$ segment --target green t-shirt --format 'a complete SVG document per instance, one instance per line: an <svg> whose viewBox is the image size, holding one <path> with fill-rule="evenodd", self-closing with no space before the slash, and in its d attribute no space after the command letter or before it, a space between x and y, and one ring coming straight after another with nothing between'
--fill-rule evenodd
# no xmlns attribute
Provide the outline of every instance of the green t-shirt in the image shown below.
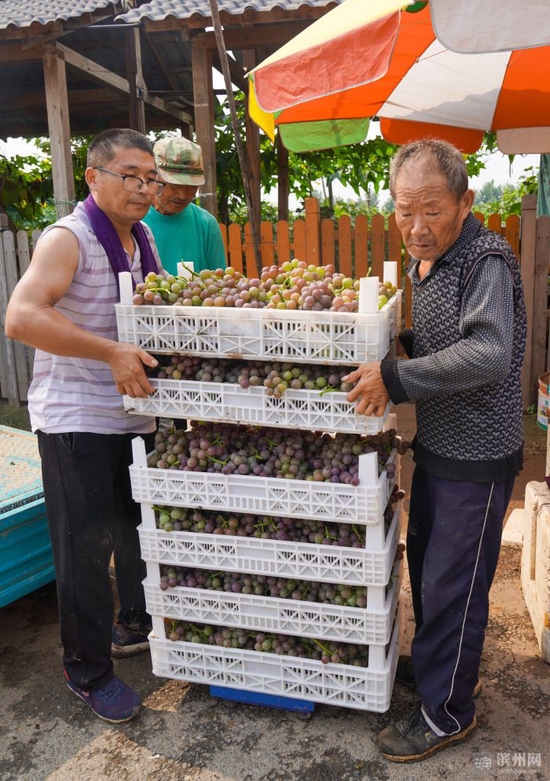
<svg viewBox="0 0 550 781"><path fill-rule="evenodd" d="M220 229L216 218L209 212L191 202L181 213L174 215L163 215L151 207L143 220L152 230L163 268L169 273L176 274L178 262L192 261L196 272L206 269L226 268L225 250Z"/></svg>

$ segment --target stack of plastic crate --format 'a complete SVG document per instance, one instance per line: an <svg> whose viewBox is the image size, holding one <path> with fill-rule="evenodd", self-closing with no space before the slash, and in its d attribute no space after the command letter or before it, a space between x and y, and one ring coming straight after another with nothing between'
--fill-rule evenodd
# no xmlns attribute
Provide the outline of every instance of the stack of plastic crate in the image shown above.
<svg viewBox="0 0 550 781"><path fill-rule="evenodd" d="M399 538L401 503L397 504L389 524L383 519L397 476L379 475L377 452L359 456L359 486L232 474L199 473L149 467L142 439L134 440L134 462L130 470L134 497L142 505L141 552L147 564L146 599L154 623L150 641L154 674L249 693L383 712L389 707L398 655L401 629ZM118 305L119 339L138 344L151 352L246 359L292 361L352 366L385 357L400 318L399 293L381 311L364 314L242 309L195 309L184 307ZM382 419L357 416L342 392L320 397L316 391L286 391L280 400L267 397L263 389L176 380L151 380L156 392L146 399L125 399L127 409L143 414L347 433L377 433L389 422L388 409ZM156 527L154 505L321 520L327 523L349 523L361 528L365 546L360 548L182 531L164 531ZM362 608L177 586L163 591L160 586L160 565L243 573L367 587L367 606ZM368 646L368 667L364 667L166 638L165 619ZM132 300L125 280L121 280L122 302ZM389 461L399 460L395 450Z"/></svg>

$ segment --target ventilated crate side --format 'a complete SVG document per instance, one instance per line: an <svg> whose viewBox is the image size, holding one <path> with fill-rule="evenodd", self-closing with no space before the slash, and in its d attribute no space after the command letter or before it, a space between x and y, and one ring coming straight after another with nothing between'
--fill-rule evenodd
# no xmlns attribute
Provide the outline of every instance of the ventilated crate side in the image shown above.
<svg viewBox="0 0 550 781"><path fill-rule="evenodd" d="M361 529L365 534L365 543L363 548L346 547L233 536L218 535L179 531L165 532L155 528L154 514L150 505L142 505L143 522L139 528L142 557L147 563L166 564L232 572L241 572L324 582L342 583L364 586L384 586L390 578L399 539L401 516L401 501L396 508L389 530L385 533L383 520L377 525L362 525Z"/></svg>
<svg viewBox="0 0 550 781"><path fill-rule="evenodd" d="M235 688L263 694L282 696L313 702L375 712L384 712L389 708L397 664L402 625L402 608L398 607L389 645L369 645L369 666L365 668L340 664L324 664L320 661L238 649L232 649L165 639L163 621L160 617L153 616L153 631L150 636L150 645L154 674L162 677L224 687Z"/></svg>
<svg viewBox="0 0 550 781"><path fill-rule="evenodd" d="M308 637L367 645L374 644L380 645L389 642L399 594L402 570L400 563L396 561L388 587L372 586L367 589L367 606L363 608L342 606L273 597L232 593L179 586L162 591L157 579L147 579L144 584L148 613L195 623L219 625L250 630Z"/></svg>
<svg viewBox="0 0 550 781"><path fill-rule="evenodd" d="M132 398L124 395L124 406L127 411L144 415L172 417L172 418L289 428L337 433L377 434L383 427L389 412L389 405L381 417L360 415L356 413L356 405L347 401L345 392L333 392L323 395L314 390L287 390L280 399L268 396L264 387L251 387L244 389L237 384L164 379L150 379L154 392L146 398Z"/></svg>
<svg viewBox="0 0 550 781"><path fill-rule="evenodd" d="M152 353L183 353L197 356L335 364L353 365L382 359L387 354L390 344L391 333L395 331L400 309L400 298L398 293L379 312L368 314L267 309L208 307L188 307L118 304L116 309L119 340L135 344Z"/></svg>
<svg viewBox="0 0 550 781"><path fill-rule="evenodd" d="M200 473L148 467L143 439L138 437L133 440L134 464L129 468L134 501L156 504L250 513L287 517L305 517L328 521L353 523L360 518L362 523L378 523L387 504L396 479L389 479L385 470L378 476L377 453L362 454L359 458L359 486L352 485L243 475L222 475L218 473ZM395 461L397 454L395 449L388 460Z"/></svg>

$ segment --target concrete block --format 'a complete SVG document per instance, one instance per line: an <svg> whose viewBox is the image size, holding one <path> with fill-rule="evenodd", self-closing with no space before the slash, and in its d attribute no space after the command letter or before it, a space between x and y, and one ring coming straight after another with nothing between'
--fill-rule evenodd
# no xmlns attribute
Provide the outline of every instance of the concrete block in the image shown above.
<svg viewBox="0 0 550 781"><path fill-rule="evenodd" d="M523 543L523 537L525 520L525 511L521 508L516 508L511 513L507 520L503 530L502 541L503 546L515 548L521 548Z"/></svg>
<svg viewBox="0 0 550 781"><path fill-rule="evenodd" d="M526 487L525 497L524 528L521 567L521 584L526 603L535 631L542 657L546 662L550 663L550 491L545 482L529 482Z"/></svg>

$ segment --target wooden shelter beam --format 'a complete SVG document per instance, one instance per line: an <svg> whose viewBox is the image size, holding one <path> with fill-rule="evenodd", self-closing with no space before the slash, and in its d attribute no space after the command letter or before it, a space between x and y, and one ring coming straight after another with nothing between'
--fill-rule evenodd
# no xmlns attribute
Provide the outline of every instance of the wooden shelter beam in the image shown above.
<svg viewBox="0 0 550 781"><path fill-rule="evenodd" d="M246 94L248 93L248 81L246 78L244 70L234 58L228 56L228 63L232 81L238 88ZM218 53L216 51L212 56L213 66L221 73L223 73Z"/></svg>
<svg viewBox="0 0 550 781"><path fill-rule="evenodd" d="M242 50L268 47L274 49L287 42L312 23L310 22L298 21L296 22L278 25L263 25L254 28L236 29L231 27L224 29L224 39L227 50ZM192 34L193 45L205 47L212 50L216 50L216 42L214 33L209 31Z"/></svg>
<svg viewBox="0 0 550 781"><path fill-rule="evenodd" d="M146 35L145 40L151 52L154 57L159 69L163 74L166 80L172 87L174 91L177 91L177 86L172 75L172 69L167 67L159 53L158 48L163 46L163 39L167 37L162 35L157 36L153 35ZM169 37L174 38L173 34Z"/></svg>
<svg viewBox="0 0 550 781"><path fill-rule="evenodd" d="M43 55L43 46L41 45L26 49L21 48L20 45L14 44L4 45L0 43L0 63L15 63L20 62L41 60Z"/></svg>
<svg viewBox="0 0 550 781"><path fill-rule="evenodd" d="M146 90L143 74L140 36L139 29L135 27L129 29L126 34L126 49L127 69L129 88L129 127L130 127L144 134L146 133L146 123L145 116L144 97Z"/></svg>
<svg viewBox="0 0 550 781"><path fill-rule="evenodd" d="M54 199L58 218L68 215L72 212L75 196L73 170L71 154L68 96L65 63L56 50L55 46L48 47L43 56L43 65L46 101L52 165Z"/></svg>
<svg viewBox="0 0 550 781"><path fill-rule="evenodd" d="M111 104L116 105L121 105L126 98L117 91L103 87L98 87L75 90L69 93L69 103L70 107L90 106L90 105L107 106ZM23 110L30 112L43 110L46 104L46 99L43 89L39 92L29 92L21 93L11 100L11 107L12 111ZM11 99L12 93L7 89L0 89L0 105L4 100L4 103Z"/></svg>
<svg viewBox="0 0 550 781"><path fill-rule="evenodd" d="M252 224L260 225L261 217L261 193L260 170L260 154L259 127L253 122L247 110L245 117L246 151L246 165L249 177L251 198L251 208L254 212L255 220L251 220ZM243 54L243 62L246 69L251 70L256 64L256 54L254 50L246 50Z"/></svg>
<svg viewBox="0 0 550 781"><path fill-rule="evenodd" d="M249 11L239 15L220 12L220 19L224 29L224 39L227 32L235 32L240 35L250 30L253 35L261 27L270 26L276 36L278 28L292 27L296 32L291 33L291 38L300 31L299 24L303 29L335 7L337 3L333 3L322 8L316 7L302 6L299 12L302 18L296 19L298 11L285 11L281 9L273 9L269 13ZM210 17L196 15L190 18L178 19L170 16L163 20L154 20L144 19L143 24L147 32L161 32L180 29L184 26L190 30L203 30L213 24ZM271 40L276 41L273 36Z"/></svg>
<svg viewBox="0 0 550 781"><path fill-rule="evenodd" d="M205 183L201 197L201 201L205 209L217 217L217 199L216 158L214 124L214 98L212 78L212 53L201 47L195 47L192 42L192 67L195 111L195 126L197 142L201 147L205 172Z"/></svg>
<svg viewBox="0 0 550 781"><path fill-rule="evenodd" d="M289 196L289 155L288 151L281 142L280 134L277 132L276 138L277 152L277 169L278 175L277 179L278 185L278 219L284 221L288 221L289 213L289 208L288 204Z"/></svg>
<svg viewBox="0 0 550 781"><path fill-rule="evenodd" d="M130 86L128 80L111 71L86 57L57 42L56 47L68 64L84 73L92 80L107 84L113 89L126 95L130 95ZM146 90L143 98L144 102L156 110L178 120L182 124L189 124L193 122L190 115L169 105L159 98L152 96Z"/></svg>

